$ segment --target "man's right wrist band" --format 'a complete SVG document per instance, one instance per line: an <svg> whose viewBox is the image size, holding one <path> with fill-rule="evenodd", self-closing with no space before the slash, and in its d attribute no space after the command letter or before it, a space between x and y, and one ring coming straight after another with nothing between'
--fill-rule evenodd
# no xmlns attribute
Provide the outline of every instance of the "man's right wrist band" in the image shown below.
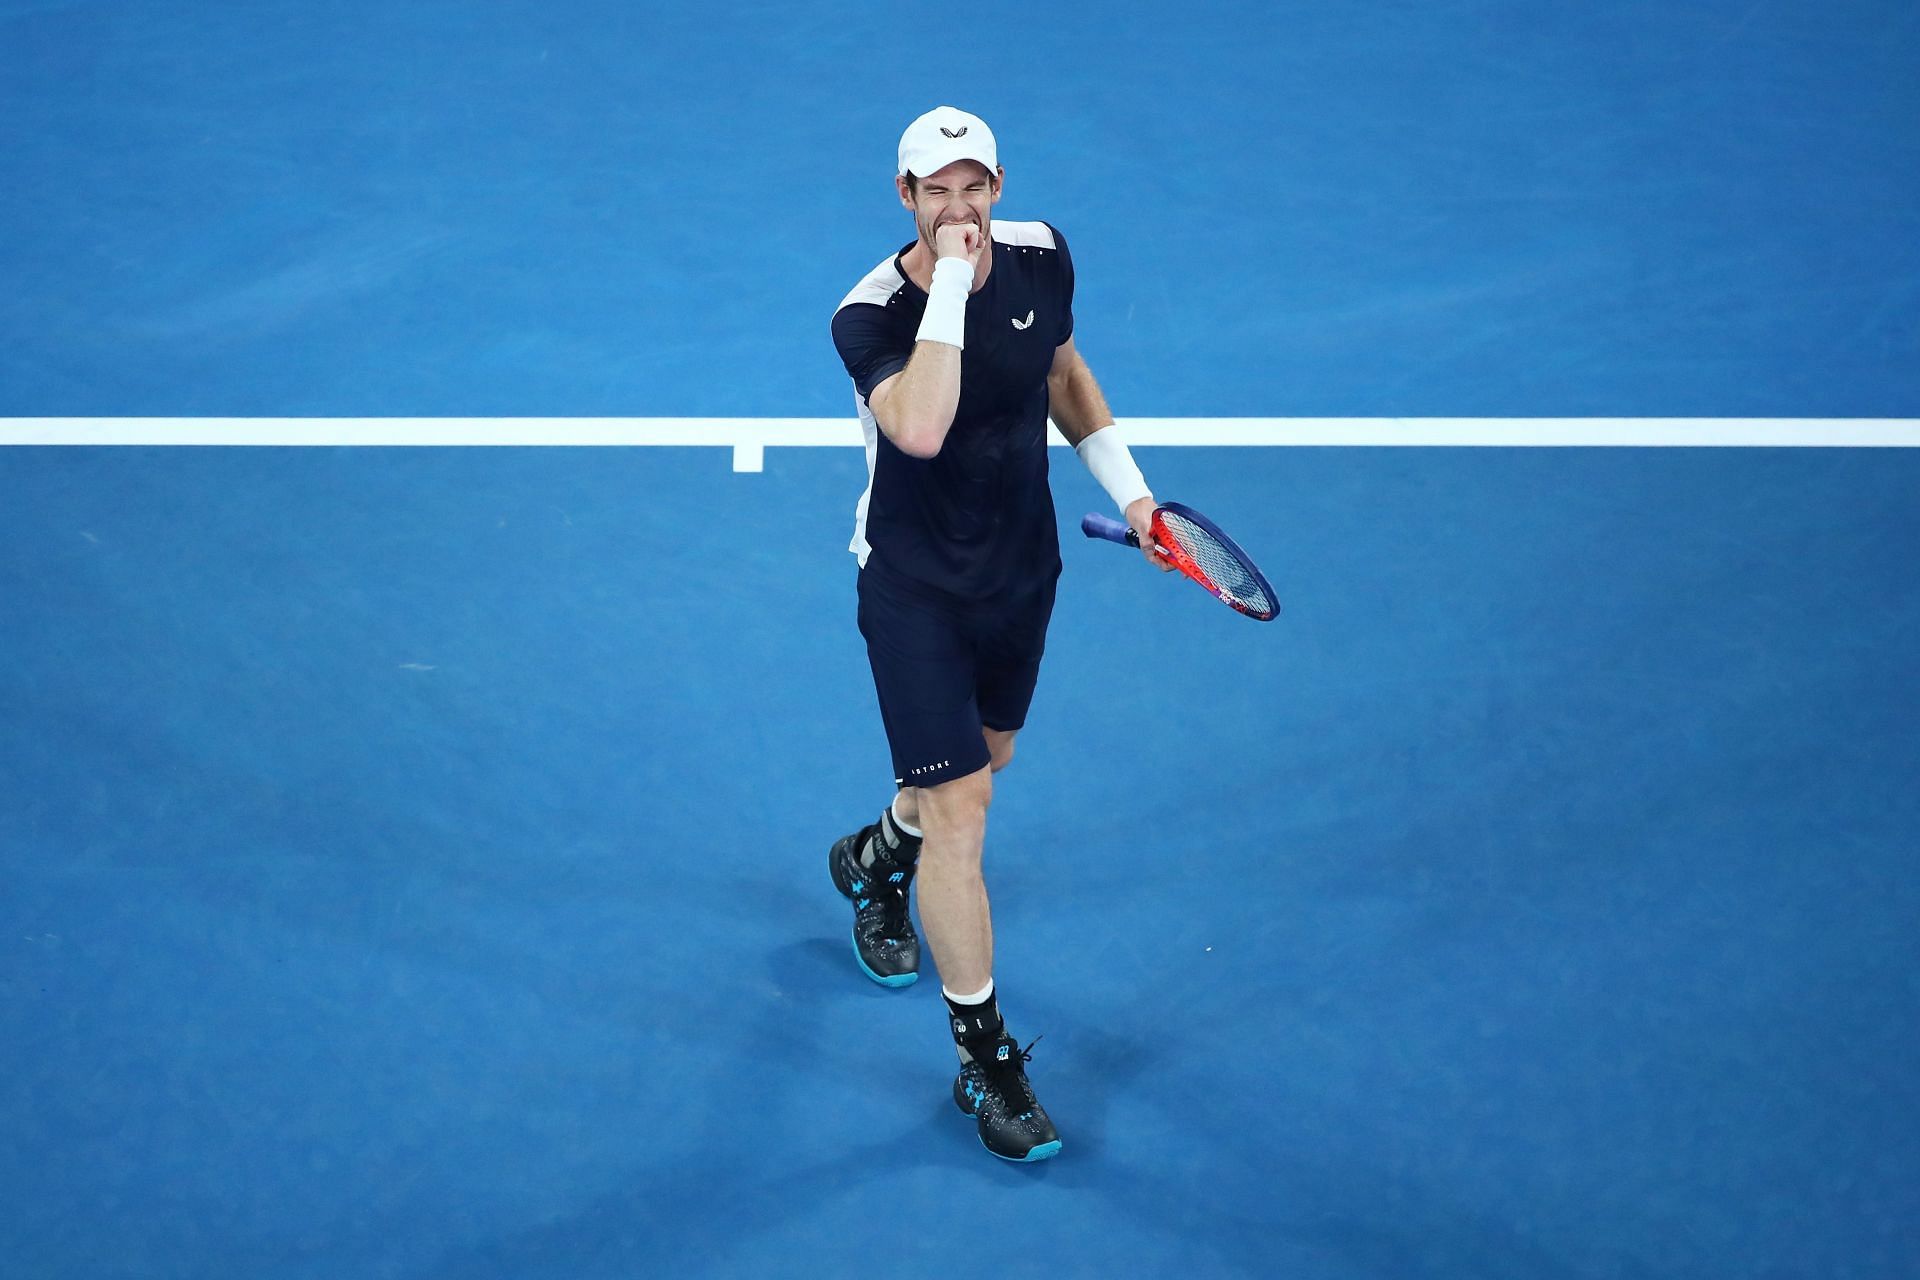
<svg viewBox="0 0 1920 1280"><path fill-rule="evenodd" d="M936 341L964 349L965 306L971 290L974 268L966 258L944 257L936 261L924 315L915 341Z"/></svg>

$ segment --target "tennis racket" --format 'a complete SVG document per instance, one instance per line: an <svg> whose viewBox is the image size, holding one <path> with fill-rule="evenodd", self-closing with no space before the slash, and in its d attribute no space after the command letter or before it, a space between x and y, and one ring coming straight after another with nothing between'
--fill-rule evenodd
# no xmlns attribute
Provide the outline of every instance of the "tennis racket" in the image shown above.
<svg viewBox="0 0 1920 1280"><path fill-rule="evenodd" d="M1267 580L1239 546L1207 518L1180 503L1167 502L1156 507L1150 524L1157 551L1182 573L1238 612L1257 620L1273 620L1281 606ZM1100 514L1087 513L1080 524L1085 535L1138 548L1140 538L1127 523Z"/></svg>

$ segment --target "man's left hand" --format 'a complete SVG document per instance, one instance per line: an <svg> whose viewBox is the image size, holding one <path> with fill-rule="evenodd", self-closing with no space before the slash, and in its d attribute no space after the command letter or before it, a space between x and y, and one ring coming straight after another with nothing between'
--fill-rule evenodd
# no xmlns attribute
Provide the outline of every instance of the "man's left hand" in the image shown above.
<svg viewBox="0 0 1920 1280"><path fill-rule="evenodd" d="M1129 504L1125 512L1126 521L1138 538L1140 547L1148 562L1165 572L1174 569L1173 564L1158 553L1152 530L1152 517L1157 505L1151 495L1137 499Z"/></svg>

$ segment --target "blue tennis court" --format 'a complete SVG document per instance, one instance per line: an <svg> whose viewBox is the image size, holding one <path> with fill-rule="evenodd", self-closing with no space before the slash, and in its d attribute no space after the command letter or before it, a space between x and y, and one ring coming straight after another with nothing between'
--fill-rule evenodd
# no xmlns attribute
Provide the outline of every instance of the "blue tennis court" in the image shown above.
<svg viewBox="0 0 1920 1280"><path fill-rule="evenodd" d="M954 1059L932 983L887 992L858 975L822 855L892 789L844 551L866 467L857 448L774 449L747 475L720 448L0 447L0 1272L34 1277L550 1277L1035 1274L1356 1277L1906 1277L1920 1254L1920 887L1919 452L1916 448L1139 448L1155 491L1203 506L1268 567L1287 612L1263 627L1076 531L1105 498L1068 453L1052 455L1066 569L1032 721L997 789L987 846L1003 1004L1067 1150L1033 1169L992 1160L948 1098ZM995 123L1009 177L1001 215L1056 221L1079 267L1076 338L1121 416L1895 418L1920 407L1920 17L1901 5L1516 5L969 8L960 31L853 6L252 5L0 2L0 415L7 417L852 417L826 321L844 290L913 232L889 192L893 141L918 110L955 100Z"/></svg>

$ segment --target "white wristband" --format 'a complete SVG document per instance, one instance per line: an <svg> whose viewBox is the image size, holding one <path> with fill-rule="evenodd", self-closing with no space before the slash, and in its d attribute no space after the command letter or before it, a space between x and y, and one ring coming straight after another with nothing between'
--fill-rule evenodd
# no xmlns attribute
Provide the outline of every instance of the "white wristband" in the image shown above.
<svg viewBox="0 0 1920 1280"><path fill-rule="evenodd" d="M915 341L935 341L963 349L966 304L971 290L974 268L967 259L956 257L944 257L936 260L924 315Z"/></svg>
<svg viewBox="0 0 1920 1280"><path fill-rule="evenodd" d="M1094 430L1076 446L1077 454L1123 514L1129 505L1140 498L1152 496L1141 472L1133 460L1127 446L1112 425Z"/></svg>

